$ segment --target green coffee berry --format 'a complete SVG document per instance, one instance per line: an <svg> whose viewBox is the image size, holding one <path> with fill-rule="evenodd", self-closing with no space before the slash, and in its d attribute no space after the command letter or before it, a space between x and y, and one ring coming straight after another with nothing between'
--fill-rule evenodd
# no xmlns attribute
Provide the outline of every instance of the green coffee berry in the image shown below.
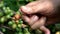
<svg viewBox="0 0 60 34"><path fill-rule="evenodd" d="M18 27L21 28L22 26L22 24L18 24Z"/></svg>
<svg viewBox="0 0 60 34"><path fill-rule="evenodd" d="M12 26L13 24L12 20L11 22L10 20L8 23L9 26Z"/></svg>
<svg viewBox="0 0 60 34"><path fill-rule="evenodd" d="M7 20L8 19L12 17L9 15L6 16Z"/></svg>
<svg viewBox="0 0 60 34"><path fill-rule="evenodd" d="M4 28L2 28L2 32L5 32L7 30Z"/></svg>
<svg viewBox="0 0 60 34"><path fill-rule="evenodd" d="M0 20L1 23L4 23L6 21L6 17L1 17Z"/></svg>
<svg viewBox="0 0 60 34"><path fill-rule="evenodd" d="M13 24L12 27L14 29L16 29L17 25L15 24Z"/></svg>

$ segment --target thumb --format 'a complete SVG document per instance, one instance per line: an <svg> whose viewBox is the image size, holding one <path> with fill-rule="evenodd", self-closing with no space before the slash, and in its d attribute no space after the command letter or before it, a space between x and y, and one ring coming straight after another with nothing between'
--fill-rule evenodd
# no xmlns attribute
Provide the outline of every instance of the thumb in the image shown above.
<svg viewBox="0 0 60 34"><path fill-rule="evenodd" d="M21 8L22 12L26 13L27 14L31 14L38 13L46 15L44 14L50 14L53 9L52 7L53 7L51 3L52 2L42 0L40 1L38 1L32 2L26 5L27 6L22 6Z"/></svg>
<svg viewBox="0 0 60 34"><path fill-rule="evenodd" d="M42 2L43 3L39 3L42 1L34 1L36 2L32 2L26 5L27 6L22 6L21 9L23 13L30 14L37 13L42 11L46 11L45 10L46 7L44 5L46 4Z"/></svg>

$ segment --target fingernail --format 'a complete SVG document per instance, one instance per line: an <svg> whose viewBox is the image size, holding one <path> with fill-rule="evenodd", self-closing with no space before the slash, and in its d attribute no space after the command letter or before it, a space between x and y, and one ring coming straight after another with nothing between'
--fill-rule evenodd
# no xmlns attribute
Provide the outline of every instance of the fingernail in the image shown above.
<svg viewBox="0 0 60 34"><path fill-rule="evenodd" d="M22 6L22 11L29 14L31 12L31 8L24 6Z"/></svg>

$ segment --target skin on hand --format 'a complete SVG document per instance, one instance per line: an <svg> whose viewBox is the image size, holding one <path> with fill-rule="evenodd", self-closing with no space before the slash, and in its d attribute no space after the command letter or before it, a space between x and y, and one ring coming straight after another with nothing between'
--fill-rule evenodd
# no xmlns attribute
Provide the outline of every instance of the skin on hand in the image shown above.
<svg viewBox="0 0 60 34"><path fill-rule="evenodd" d="M44 32L46 33L44 34L50 34L50 30L44 26L41 26L40 29L41 30Z"/></svg>
<svg viewBox="0 0 60 34"><path fill-rule="evenodd" d="M45 27L46 17L41 17L38 21L38 16L34 15L31 17L30 18L24 15L23 18L25 21L26 22L30 25L32 29L39 29L43 31L44 32L46 33L44 34L50 34L50 30L49 29ZM34 23L35 23L35 24L34 25Z"/></svg>
<svg viewBox="0 0 60 34"><path fill-rule="evenodd" d="M25 22L26 22L31 26L40 18L38 16L34 15L29 18L28 16L24 15L22 17Z"/></svg>
<svg viewBox="0 0 60 34"><path fill-rule="evenodd" d="M50 32L49 29L45 27L45 25L52 24L52 23L57 22L60 20L60 18L56 16L56 14L55 14L56 12L54 11L55 8L54 7L53 3L50 0L40 0L40 1L35 1L28 4L26 6L23 6L20 9L22 11L22 13L24 13L25 15L22 16L22 17L24 21L27 22L31 26L32 29L39 29L46 33L45 34L50 34ZM30 17L26 16L26 15L32 15ZM38 16L36 14L41 14ZM42 15L42 16L41 16ZM40 17L39 17L40 16Z"/></svg>

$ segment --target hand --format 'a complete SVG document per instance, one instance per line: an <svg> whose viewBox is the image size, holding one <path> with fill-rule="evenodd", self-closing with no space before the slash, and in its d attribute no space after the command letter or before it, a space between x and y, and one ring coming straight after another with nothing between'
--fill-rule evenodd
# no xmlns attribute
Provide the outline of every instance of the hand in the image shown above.
<svg viewBox="0 0 60 34"><path fill-rule="evenodd" d="M26 22L30 25L32 29L39 29L45 32L45 34L50 34L50 31L45 27L46 23L47 25L50 24L55 23L53 22L58 22L60 20L59 16L60 17L58 13L57 15L57 11L56 13L54 9L55 9L55 8L52 2L53 1L47 0L42 0L38 1L35 1L30 3L25 6L22 6L20 10L22 10L22 13L26 14L22 16L24 17L22 17L24 20ZM28 16L26 16L27 14ZM29 15L30 17L28 17ZM37 14L38 14L38 15L37 16ZM30 16L30 15L31 15L32 16Z"/></svg>

